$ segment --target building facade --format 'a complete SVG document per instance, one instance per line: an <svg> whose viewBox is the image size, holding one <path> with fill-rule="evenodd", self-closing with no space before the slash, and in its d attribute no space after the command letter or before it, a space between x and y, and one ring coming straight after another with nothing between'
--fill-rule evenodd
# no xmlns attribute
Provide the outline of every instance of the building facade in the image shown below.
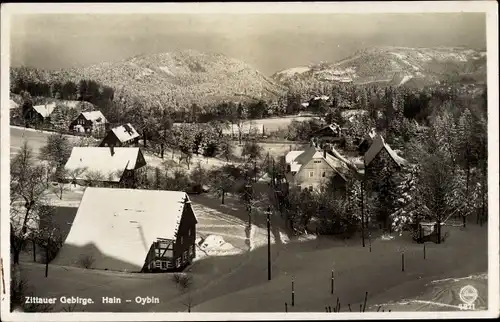
<svg viewBox="0 0 500 322"><path fill-rule="evenodd" d="M104 135L107 129L109 123L102 113L99 111L92 111L88 112L82 112L71 122L69 126L69 130L74 132L81 133L92 134L98 136Z"/></svg>
<svg viewBox="0 0 500 322"><path fill-rule="evenodd" d="M146 259L143 271L148 272L175 271L180 271L190 264L196 256L196 247L195 243L196 239L196 227L197 221L190 203L189 201L184 207L182 217L179 226L177 235L175 239L158 239L151 247Z"/></svg>

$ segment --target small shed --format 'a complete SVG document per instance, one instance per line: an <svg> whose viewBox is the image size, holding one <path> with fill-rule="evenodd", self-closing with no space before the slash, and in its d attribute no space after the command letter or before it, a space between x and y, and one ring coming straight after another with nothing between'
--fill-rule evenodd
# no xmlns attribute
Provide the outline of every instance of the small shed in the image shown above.
<svg viewBox="0 0 500 322"><path fill-rule="evenodd" d="M438 241L438 226L437 222L421 222L417 224L416 231L414 236L414 240L415 240L419 243L429 242L433 242L437 243ZM441 226L445 225L441 222Z"/></svg>

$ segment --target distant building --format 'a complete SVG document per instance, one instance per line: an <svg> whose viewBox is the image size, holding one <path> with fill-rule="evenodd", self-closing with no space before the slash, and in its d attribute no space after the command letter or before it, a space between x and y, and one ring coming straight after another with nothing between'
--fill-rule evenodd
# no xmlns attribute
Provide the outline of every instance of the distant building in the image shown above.
<svg viewBox="0 0 500 322"><path fill-rule="evenodd" d="M357 149L360 154L363 155L366 153L372 144L373 142L373 140L377 134L375 130L375 128L372 128L370 132L362 139L361 138L358 142L358 147Z"/></svg>
<svg viewBox="0 0 500 322"><path fill-rule="evenodd" d="M110 130L99 145L101 147L107 147L114 146L118 147L137 146L140 135L138 133L130 123L116 127Z"/></svg>
<svg viewBox="0 0 500 322"><path fill-rule="evenodd" d="M74 147L70 156L65 166L66 173L66 180L84 185L90 181L107 186L114 186L135 187L137 171L146 165L146 162L140 148L128 147Z"/></svg>
<svg viewBox="0 0 500 322"><path fill-rule="evenodd" d="M66 266L83 266L85 259L91 268L116 271L139 272L168 271L180 271L192 262L195 257L195 247L197 219L191 205L190 199L185 192L173 191L101 188L88 187L85 191L68 235L62 248L54 260L54 264Z"/></svg>
<svg viewBox="0 0 500 322"><path fill-rule="evenodd" d="M71 122L68 130L81 133L91 133L95 135L103 134L107 130L108 122L104 115L99 111L91 111L89 112L83 112L79 114L77 118Z"/></svg>
<svg viewBox="0 0 500 322"><path fill-rule="evenodd" d="M324 143L336 143L341 142L343 138L342 134L342 130L340 126L334 123L332 123L311 134L311 138L316 145L320 146Z"/></svg>
<svg viewBox="0 0 500 322"><path fill-rule="evenodd" d="M409 165L407 161L401 157L388 145L380 134L377 134L373 137L371 145L367 152L365 153L364 158L365 178L369 181L377 178L378 175L383 169L388 171L388 173L393 173L399 171L407 165Z"/></svg>
<svg viewBox="0 0 500 322"><path fill-rule="evenodd" d="M345 185L349 177L353 172L347 163L343 160L334 156L325 149L321 150L313 146L303 151L290 151L285 157L285 161L287 165L287 180L291 185L298 186L302 188L319 189L329 182L333 182L338 190L345 190Z"/></svg>
<svg viewBox="0 0 500 322"><path fill-rule="evenodd" d="M48 104L40 105L36 105L23 110L23 116L26 124L33 125L50 124L50 117L56 106L56 103L50 103Z"/></svg>

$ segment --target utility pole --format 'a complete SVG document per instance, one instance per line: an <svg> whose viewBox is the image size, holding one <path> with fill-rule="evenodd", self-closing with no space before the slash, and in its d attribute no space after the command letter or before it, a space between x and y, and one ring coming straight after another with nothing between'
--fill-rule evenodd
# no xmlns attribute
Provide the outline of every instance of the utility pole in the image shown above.
<svg viewBox="0 0 500 322"><path fill-rule="evenodd" d="M256 160L254 160L254 182L257 183L257 171Z"/></svg>
<svg viewBox="0 0 500 322"><path fill-rule="evenodd" d="M272 162L272 185L274 191L275 185L275 161L273 157Z"/></svg>
<svg viewBox="0 0 500 322"><path fill-rule="evenodd" d="M270 230L270 220L271 210L269 205L266 212L267 216L267 228L268 246L268 280L271 280L271 249Z"/></svg>

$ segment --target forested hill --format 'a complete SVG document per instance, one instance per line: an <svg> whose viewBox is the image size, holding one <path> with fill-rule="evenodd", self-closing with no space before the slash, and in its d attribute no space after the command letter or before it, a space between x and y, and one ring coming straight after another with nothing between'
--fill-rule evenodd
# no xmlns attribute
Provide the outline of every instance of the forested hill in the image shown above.
<svg viewBox="0 0 500 322"><path fill-rule="evenodd" d="M220 54L208 53L203 53L191 50L179 51L134 57L126 60L114 63L103 63L82 68L75 68L52 71L47 71L24 68L13 68L11 72L12 82L11 87L15 87L18 81L50 84L56 82L62 84L72 82L76 84L81 80L91 80L114 89L115 96L127 98L133 97L157 101L174 109L194 104L203 105L228 100L232 101L269 100L274 98L284 91L284 87L279 85L250 66L242 62Z"/></svg>
<svg viewBox="0 0 500 322"><path fill-rule="evenodd" d="M321 82L350 83L358 84L381 83L387 85L402 85L412 87L421 87L443 83L467 83L484 84L486 80L486 52L462 47L421 48L393 47L388 46L370 48L358 51L351 56L334 63L322 63L299 67L291 68L277 72L271 77L276 81L286 85L294 86L302 82L307 83Z"/></svg>

